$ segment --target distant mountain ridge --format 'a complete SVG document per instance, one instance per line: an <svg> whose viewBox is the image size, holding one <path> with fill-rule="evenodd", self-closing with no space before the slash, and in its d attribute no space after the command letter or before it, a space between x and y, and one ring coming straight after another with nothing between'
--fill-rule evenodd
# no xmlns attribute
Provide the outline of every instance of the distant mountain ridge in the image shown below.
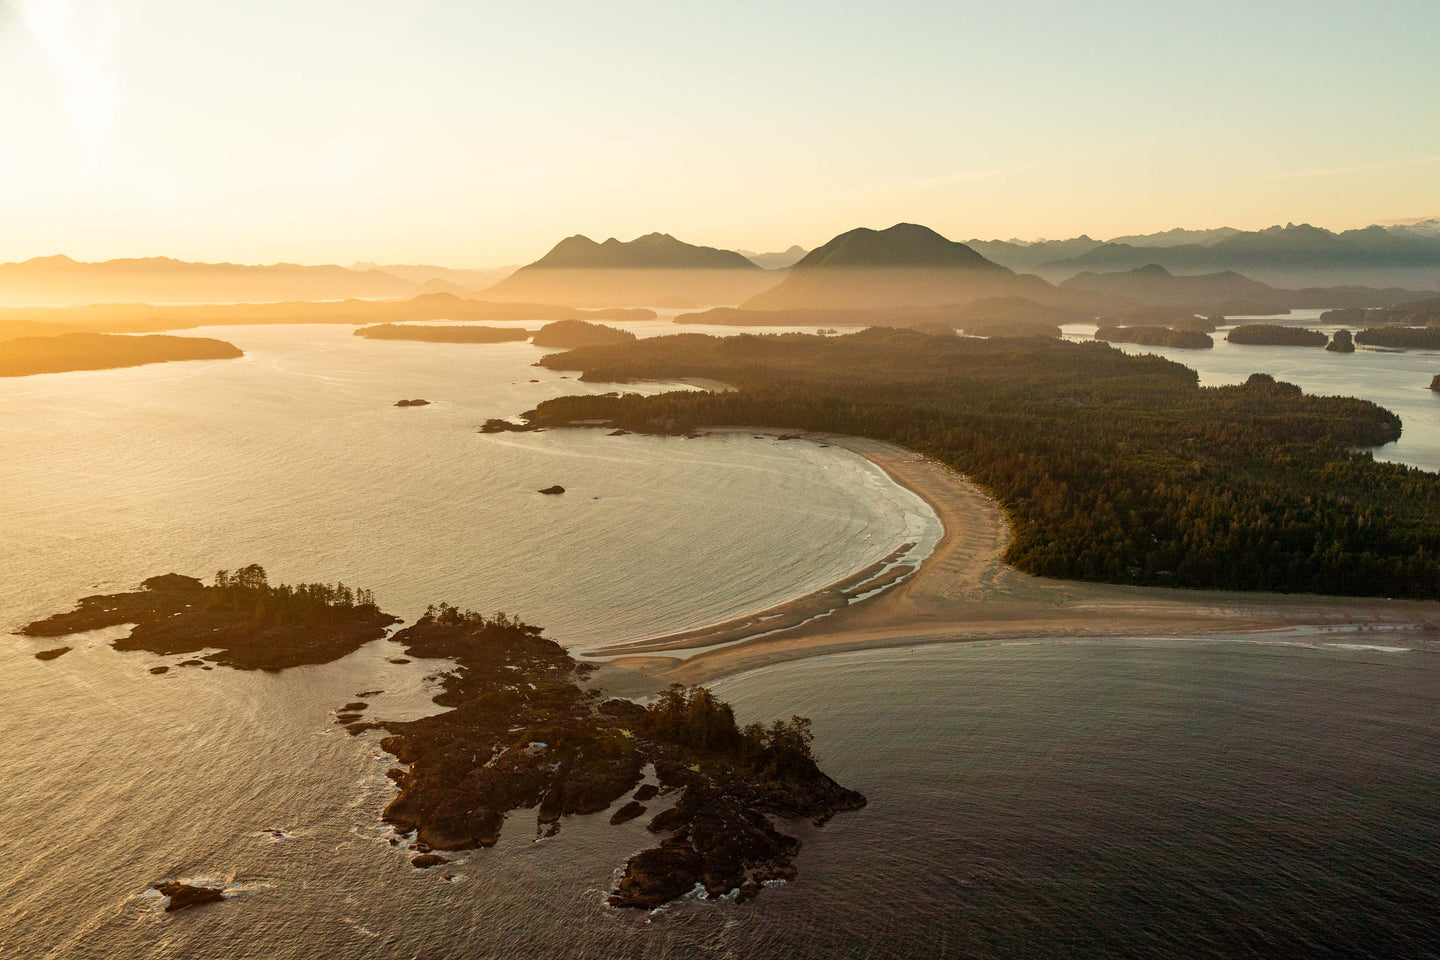
<svg viewBox="0 0 1440 960"><path fill-rule="evenodd" d="M410 281L378 270L355 271L336 265L313 266L285 263L262 265L191 262L162 257L86 262L60 255L0 264L0 304L28 306L126 302L183 303L286 300L325 300L351 298L393 298L416 294L420 286Z"/></svg>
<svg viewBox="0 0 1440 960"><path fill-rule="evenodd" d="M782 252L760 253L741 249L737 251L759 267L770 270L787 269L804 257L809 251L797 244Z"/></svg>
<svg viewBox="0 0 1440 960"><path fill-rule="evenodd" d="M1308 224L1276 225L1259 231L1240 231L1229 228L1210 230L1173 230L1158 234L1117 238L1103 243L1084 236L1068 240L1024 244L1011 241L972 241L971 246L996 262L1017 270L1029 270L1055 282L1085 271L1124 271L1155 264L1177 273L1239 272L1251 279L1292 287L1361 284L1429 289L1440 286L1440 222L1429 220L1335 232Z"/></svg>
<svg viewBox="0 0 1440 960"><path fill-rule="evenodd" d="M613 237L600 244L580 234L558 242L545 256L483 291L485 296L538 302L598 306L662 305L672 303L731 305L776 283L776 274L761 268L738 252L688 244L664 233L651 233L625 243Z"/></svg>
<svg viewBox="0 0 1440 960"><path fill-rule="evenodd" d="M551 269L729 269L760 270L758 266L738 252L688 244L669 235L655 232L625 243L612 237L600 244L583 235L571 236L559 242L543 257L520 270Z"/></svg>

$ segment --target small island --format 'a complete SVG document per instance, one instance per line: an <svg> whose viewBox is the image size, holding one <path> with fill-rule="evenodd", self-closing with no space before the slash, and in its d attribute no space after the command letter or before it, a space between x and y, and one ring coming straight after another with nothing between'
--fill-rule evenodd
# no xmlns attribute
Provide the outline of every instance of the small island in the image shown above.
<svg viewBox="0 0 1440 960"><path fill-rule="evenodd" d="M1325 349L1330 352L1345 353L1355 353L1355 344L1351 334L1348 330L1342 329L1335 332L1330 342L1326 345Z"/></svg>
<svg viewBox="0 0 1440 960"><path fill-rule="evenodd" d="M48 373L111 369L174 361L236 359L244 355L240 349L228 342L210 338L158 335L136 336L89 333L69 333L56 336L24 337L0 341L0 377L14 377Z"/></svg>
<svg viewBox="0 0 1440 960"><path fill-rule="evenodd" d="M165 881L152 888L169 900L164 910L170 912L221 901L225 899L222 888L196 886L176 881Z"/></svg>
<svg viewBox="0 0 1440 960"><path fill-rule="evenodd" d="M118 651L141 650L163 655L186 654L215 649L201 661L243 669L280 670L296 666L331 662L384 635L397 618L379 611L370 592L336 584L307 583L271 586L262 567L253 564L232 572L218 571L213 586L205 586L200 580L174 573L145 579L138 591L85 597L74 610L30 623L19 632L30 637L55 637L124 624L135 624L131 634L110 644Z"/></svg>
<svg viewBox="0 0 1440 960"><path fill-rule="evenodd" d="M532 331L520 328L504 328L476 325L465 325L451 326L385 323L361 328L354 331L355 336L371 339L450 343L491 343L525 341L532 335Z"/></svg>
<svg viewBox="0 0 1440 960"><path fill-rule="evenodd" d="M562 486L557 484L549 487L538 490L537 492L544 495L559 495L565 493L565 488Z"/></svg>
<svg viewBox="0 0 1440 960"><path fill-rule="evenodd" d="M1215 342L1207 333L1196 330L1174 329L1168 327L1143 325L1139 326L1100 326L1095 333L1095 339L1113 343L1130 343L1147 346L1157 346L1187 349L1200 349L1213 348Z"/></svg>
<svg viewBox="0 0 1440 960"><path fill-rule="evenodd" d="M1395 349L1424 349L1429 350L1440 349L1440 326L1413 326L1389 325L1365 329L1355 335L1354 342L1367 346L1377 346Z"/></svg>
<svg viewBox="0 0 1440 960"><path fill-rule="evenodd" d="M1263 345L1315 347L1323 347L1330 341L1323 333L1302 328L1271 324L1243 324L1232 329L1225 338L1228 342L1244 345Z"/></svg>
<svg viewBox="0 0 1440 960"><path fill-rule="evenodd" d="M635 340L635 334L605 325L576 319L567 319L546 324L534 335L532 342L535 346L550 347L566 349L622 343Z"/></svg>
<svg viewBox="0 0 1440 960"><path fill-rule="evenodd" d="M418 398L414 399L403 399L395 403L395 407L416 407L430 405L430 401L423 399Z"/></svg>

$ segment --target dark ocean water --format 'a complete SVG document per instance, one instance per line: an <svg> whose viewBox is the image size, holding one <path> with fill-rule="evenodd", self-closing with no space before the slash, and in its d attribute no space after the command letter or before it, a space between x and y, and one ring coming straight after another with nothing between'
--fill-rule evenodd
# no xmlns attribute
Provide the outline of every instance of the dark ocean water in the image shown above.
<svg viewBox="0 0 1440 960"><path fill-rule="evenodd" d="M1392 640L1381 650L1298 643L1051 640L920 648L818 658L737 676L716 685L747 720L797 712L812 716L824 768L869 796L870 806L824 825L785 824L805 841L798 882L774 885L751 904L689 900L651 914L607 909L602 900L620 864L649 841L639 821L611 828L604 814L567 821L558 837L537 843L530 814L513 814L499 846L426 873L411 868L377 823L390 790L373 733L352 740L329 723L328 710L358 690L387 687L376 706L395 716L424 708L418 673L386 663L384 642L335 664L274 675L188 672L156 684L128 658L98 647L61 658L68 672L13 669L39 707L29 721L8 714L0 749L7 771L0 955L32 957L739 957L1199 956L1428 957L1440 952L1440 710L1440 659L1431 647ZM220 905L165 915L145 887L164 876L225 882L236 896Z"/></svg>

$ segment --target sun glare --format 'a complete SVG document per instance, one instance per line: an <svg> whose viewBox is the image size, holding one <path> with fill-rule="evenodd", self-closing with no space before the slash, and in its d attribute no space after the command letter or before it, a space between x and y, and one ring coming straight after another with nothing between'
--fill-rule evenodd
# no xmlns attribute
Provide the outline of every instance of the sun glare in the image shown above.
<svg viewBox="0 0 1440 960"><path fill-rule="evenodd" d="M68 0L11 0L11 4L21 15L38 44L63 72L66 89L64 103L74 129L82 143L86 167L95 167L100 149L112 127L118 93L115 76L103 67L101 52L113 14L109 5L98 6L79 18ZM84 44L77 20L82 20L90 42Z"/></svg>

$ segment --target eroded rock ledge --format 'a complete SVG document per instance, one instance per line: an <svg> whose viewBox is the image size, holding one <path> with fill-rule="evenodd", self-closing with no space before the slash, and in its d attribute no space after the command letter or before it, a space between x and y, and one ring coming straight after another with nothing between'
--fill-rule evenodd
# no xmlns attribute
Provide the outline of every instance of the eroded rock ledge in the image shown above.
<svg viewBox="0 0 1440 960"><path fill-rule="evenodd" d="M809 722L801 718L738 729L731 708L702 688L673 687L648 707L583 688L588 669L530 625L498 615L491 618L442 606L395 636L413 657L453 657L458 667L444 678L444 692L435 699L452 711L408 722L387 722L383 746L411 767L392 772L401 792L385 812L385 819L402 832L416 831L418 850L448 850L494 845L510 811L536 808L536 834L554 836L564 815L602 812L640 784L645 766L653 764L666 808L650 820L647 828L661 838L656 846L632 857L610 903L624 907L654 907L702 886L711 895L753 896L765 880L794 878L799 841L778 831L770 818L809 818L819 825L838 812L862 808L866 798L842 787L820 770L811 756ZM656 796L648 783L636 794L635 805Z"/></svg>

